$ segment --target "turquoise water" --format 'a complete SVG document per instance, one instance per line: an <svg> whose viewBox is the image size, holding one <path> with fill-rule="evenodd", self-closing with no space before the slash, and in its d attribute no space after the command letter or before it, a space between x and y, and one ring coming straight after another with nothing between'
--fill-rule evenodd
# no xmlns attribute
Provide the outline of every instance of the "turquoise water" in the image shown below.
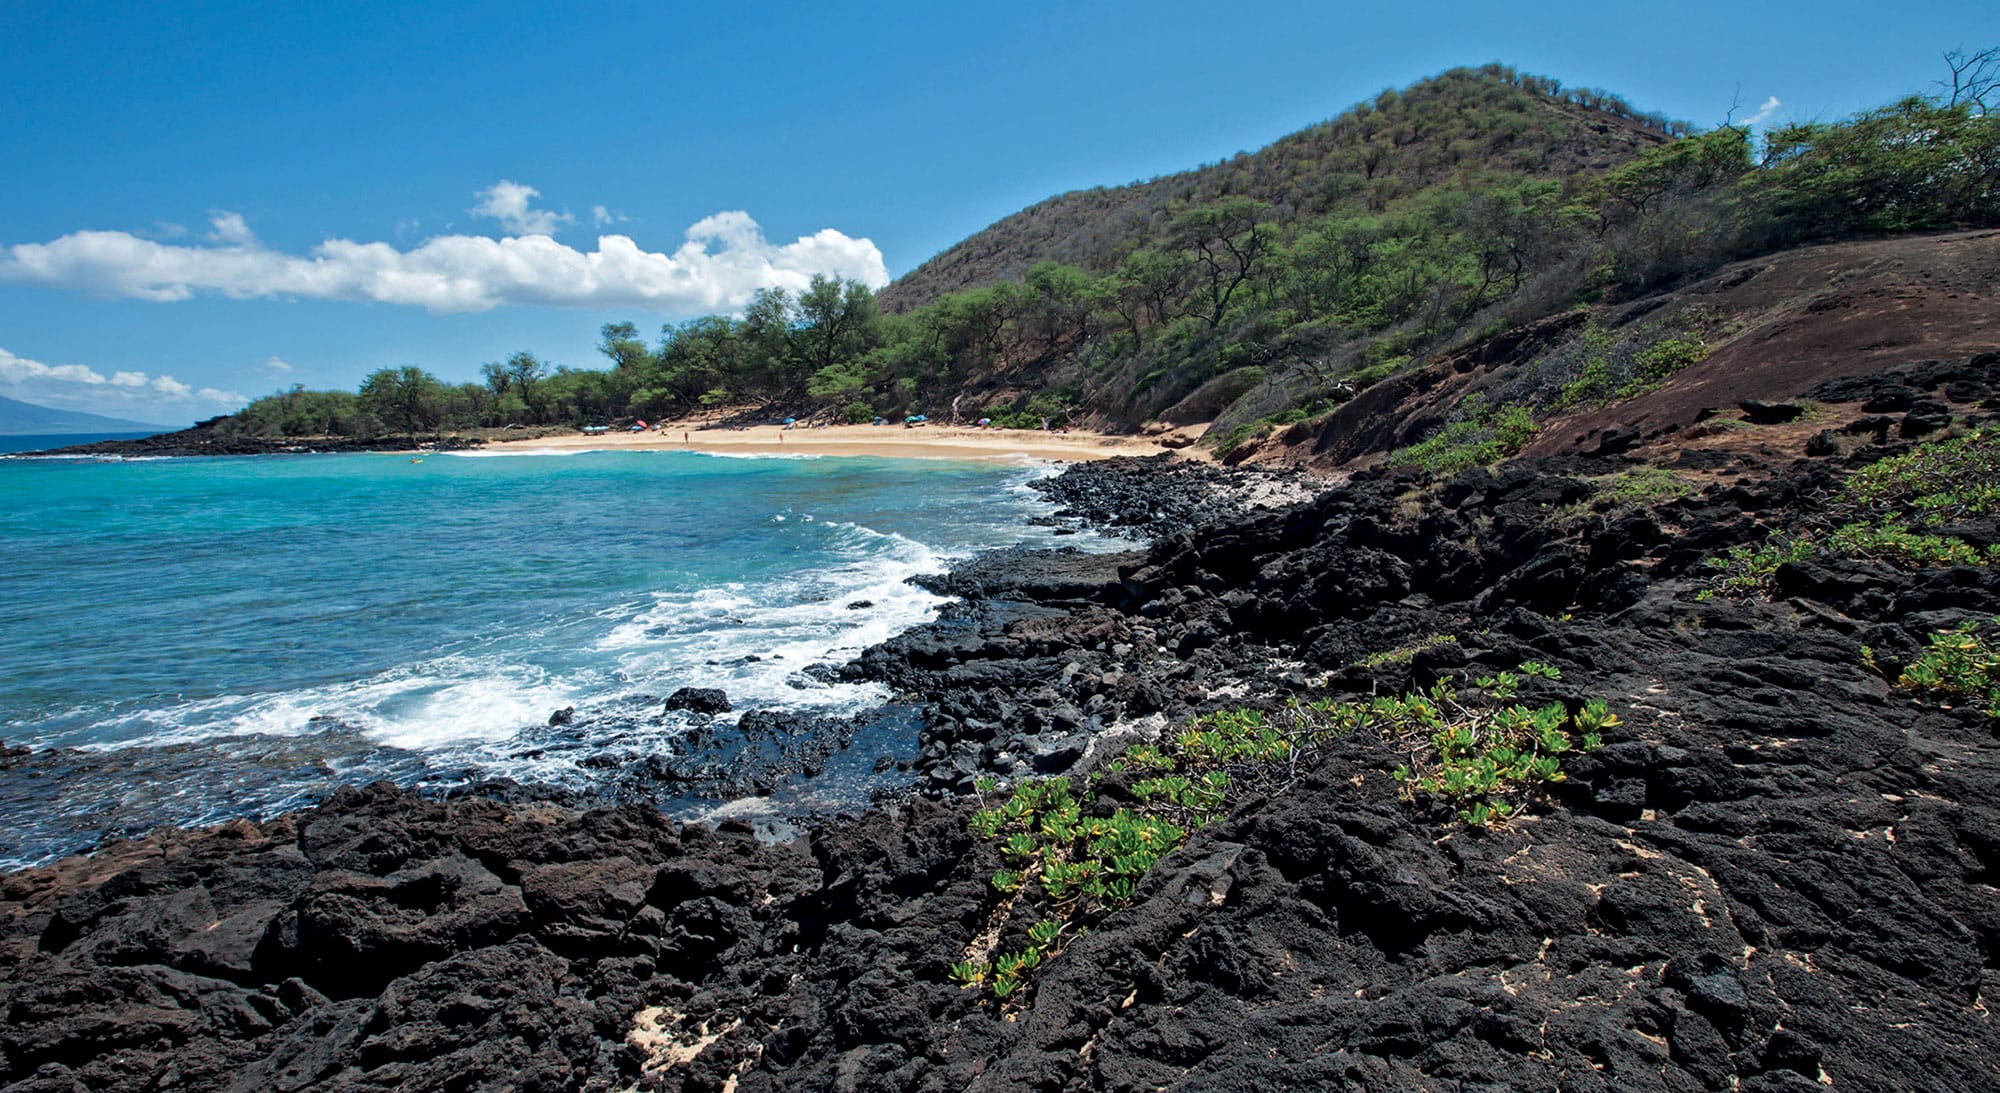
<svg viewBox="0 0 2000 1093"><path fill-rule="evenodd" d="M587 789L592 757L670 748L686 721L659 712L659 699L679 686L724 687L739 711L757 706L844 715L875 707L886 697L872 685L821 682L803 669L844 662L861 649L931 617L942 601L904 581L981 548L1049 538L1026 520L1048 508L1024 483L1043 471L1022 465L859 459L723 458L682 452L399 456L373 454L158 460L0 459L0 736L10 744L70 750L0 774L0 863L19 864L164 822L200 823L300 806L339 784L382 777L428 785L497 776ZM550 712L573 705L580 728L550 728Z"/></svg>

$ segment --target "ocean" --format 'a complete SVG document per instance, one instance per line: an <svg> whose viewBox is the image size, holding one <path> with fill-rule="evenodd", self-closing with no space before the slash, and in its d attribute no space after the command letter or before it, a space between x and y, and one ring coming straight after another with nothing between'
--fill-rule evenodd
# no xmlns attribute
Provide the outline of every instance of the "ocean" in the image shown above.
<svg viewBox="0 0 2000 1093"><path fill-rule="evenodd" d="M33 863L166 823L203 824L308 806L339 785L383 779L432 788L500 777L587 792L603 771L673 747L689 717L660 711L661 698L681 686L724 688L735 706L843 716L878 709L887 697L877 685L824 681L806 668L843 663L863 648L932 618L943 600L905 581L981 549L1011 544L1097 544L1028 523L1050 507L1026 484L1047 469L1026 464L839 458L739 458L667 451L546 454L319 455L139 460L0 458L0 736L8 745L66 749L0 769L0 867ZM576 725L550 726L552 712L575 706Z"/></svg>

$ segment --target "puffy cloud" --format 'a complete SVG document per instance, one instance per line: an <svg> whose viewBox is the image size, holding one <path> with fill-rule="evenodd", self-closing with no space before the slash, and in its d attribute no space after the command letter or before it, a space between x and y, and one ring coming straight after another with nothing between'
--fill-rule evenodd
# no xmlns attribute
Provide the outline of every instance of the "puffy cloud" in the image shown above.
<svg viewBox="0 0 2000 1093"><path fill-rule="evenodd" d="M208 238L213 242L231 246L247 246L253 244L255 239L245 220L239 213L221 211L213 214L211 218L212 230Z"/></svg>
<svg viewBox="0 0 2000 1093"><path fill-rule="evenodd" d="M0 349L0 394L50 407L148 419L171 417L176 410L192 413L199 409L235 409L250 401L241 393L209 387L196 388L165 374L152 375L139 371L116 370L108 379L96 370L80 364L50 365Z"/></svg>
<svg viewBox="0 0 2000 1093"><path fill-rule="evenodd" d="M176 380L170 375L163 374L153 378L150 386L158 393L168 398L179 400L191 399L195 392L191 386Z"/></svg>
<svg viewBox="0 0 2000 1093"><path fill-rule="evenodd" d="M274 355L268 358L260 367L265 370L276 373L289 373L295 370L295 366Z"/></svg>
<svg viewBox="0 0 2000 1093"><path fill-rule="evenodd" d="M19 386L45 381L98 386L106 384L107 380L103 375L82 365L69 365L51 366L38 361L19 357L4 349L0 349L0 384Z"/></svg>
<svg viewBox="0 0 2000 1093"><path fill-rule="evenodd" d="M594 227L601 228L614 223L627 222L630 218L621 213L613 212L603 205L595 205L592 209L592 223Z"/></svg>
<svg viewBox="0 0 2000 1093"><path fill-rule="evenodd" d="M469 211L475 215L498 219L506 229L518 235L553 235L558 225L573 222L571 214L529 208L532 200L540 195L538 189L507 180L503 180L476 195L482 200Z"/></svg>
<svg viewBox="0 0 2000 1093"><path fill-rule="evenodd" d="M119 231L78 231L47 242L0 246L0 281L165 302L211 293L239 299L276 297L377 302L424 307L435 312L476 312L504 305L647 309L676 315L737 311L762 287L803 288L814 274L851 277L878 288L889 281L882 255L872 241L825 229L783 245L771 243L748 213L733 210L709 216L687 229L685 242L672 252L647 252L626 234L601 234L594 251L579 251L539 232L501 238L443 234L405 251L387 243L330 238L305 255L270 249L220 214L215 219L216 236L232 239L217 245L163 243Z"/></svg>
<svg viewBox="0 0 2000 1093"><path fill-rule="evenodd" d="M1754 127L1762 125L1769 120L1782 105L1782 101L1776 96L1769 96L1745 122L1746 127Z"/></svg>

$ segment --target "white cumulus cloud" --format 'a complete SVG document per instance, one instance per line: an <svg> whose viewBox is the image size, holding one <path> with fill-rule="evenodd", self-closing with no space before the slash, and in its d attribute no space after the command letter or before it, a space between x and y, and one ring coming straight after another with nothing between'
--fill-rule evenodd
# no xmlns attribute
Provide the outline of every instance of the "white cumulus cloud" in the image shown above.
<svg viewBox="0 0 2000 1093"><path fill-rule="evenodd" d="M1770 119L1782 105L1782 101L1776 96L1769 96L1750 117L1745 120L1745 125L1749 127L1760 126Z"/></svg>
<svg viewBox="0 0 2000 1093"><path fill-rule="evenodd" d="M544 209L532 209L530 205L541 193L533 187L503 180L476 195L481 201L469 211L476 215L498 220L509 231L517 235L553 235L560 224L573 222L574 218L566 212L560 214Z"/></svg>
<svg viewBox="0 0 2000 1093"><path fill-rule="evenodd" d="M211 216L212 230L209 236L210 241L224 245L237 246L247 246L254 243L255 238L242 215L236 212L218 211Z"/></svg>
<svg viewBox="0 0 2000 1093"><path fill-rule="evenodd" d="M672 252L647 251L626 234L600 234L592 251L577 250L540 231L498 238L479 235L441 235L404 251L391 244L331 238L304 254L282 252L259 242L240 219L217 213L211 243L166 243L119 231L76 231L45 243L0 244L0 281L164 302L208 294L237 298L324 299L420 306L435 312L476 312L506 305L646 309L675 315L739 311L763 287L803 288L815 273L853 278L878 288L889 281L884 259L872 241L827 228L784 244L771 243L747 212L713 214L687 229L684 242ZM522 196L518 212L532 222L536 214Z"/></svg>
<svg viewBox="0 0 2000 1093"><path fill-rule="evenodd" d="M195 393L192 387L175 379L170 375L163 374L152 378L151 387L160 394L172 399L181 400L191 399Z"/></svg>
<svg viewBox="0 0 2000 1093"><path fill-rule="evenodd" d="M51 381L65 383L91 385L103 385L108 382L103 375L85 366L75 364L51 366L38 361L20 357L4 349L0 349L0 384L15 386Z"/></svg>
<svg viewBox="0 0 2000 1093"><path fill-rule="evenodd" d="M272 355L260 367L265 370L276 373L289 373L295 370L295 366L277 356Z"/></svg>
<svg viewBox="0 0 2000 1093"><path fill-rule="evenodd" d="M166 374L152 375L142 371L117 370L108 378L93 368L78 364L49 365L0 348L0 395L51 407L154 420L184 412L237 409L250 400L237 392L208 387L197 388Z"/></svg>

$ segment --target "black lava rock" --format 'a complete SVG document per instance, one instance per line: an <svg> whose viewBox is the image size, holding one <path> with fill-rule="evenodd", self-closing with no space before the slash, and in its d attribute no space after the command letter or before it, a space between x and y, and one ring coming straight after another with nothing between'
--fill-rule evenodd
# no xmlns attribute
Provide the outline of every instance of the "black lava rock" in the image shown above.
<svg viewBox="0 0 2000 1093"><path fill-rule="evenodd" d="M700 714L712 714L729 712L732 708L726 692L721 689L709 688L682 687L671 693L664 702L665 711L683 710Z"/></svg>

